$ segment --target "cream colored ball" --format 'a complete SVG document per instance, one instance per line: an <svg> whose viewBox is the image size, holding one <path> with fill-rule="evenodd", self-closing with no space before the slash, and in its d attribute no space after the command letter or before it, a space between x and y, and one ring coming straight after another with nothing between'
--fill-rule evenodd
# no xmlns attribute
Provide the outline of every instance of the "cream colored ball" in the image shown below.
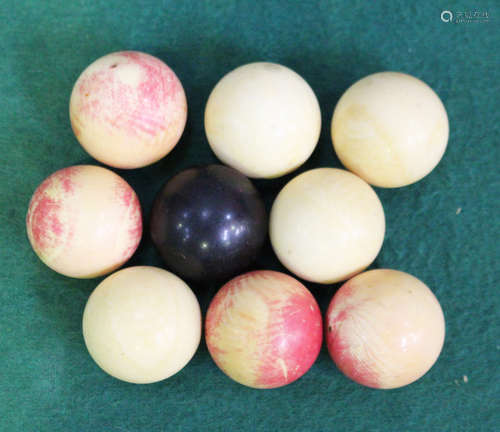
<svg viewBox="0 0 500 432"><path fill-rule="evenodd" d="M168 271L153 267L142 266L126 268L113 274L100 283L91 295L86 305L83 317L83 333L86 345L92 358L104 371L116 378L133 383L150 383L166 379L181 370L191 359L199 346L201 334L201 313L197 299L187 284L178 277Z"/></svg>
<svg viewBox="0 0 500 432"><path fill-rule="evenodd" d="M333 115L331 126L331 132L334 149L344 166L371 184L380 187L399 187L411 184L423 178L433 170L442 158L446 148L449 134L449 125L446 111L439 97L427 84L410 75L394 72L382 72L367 76L354 84L344 93L338 102Z"/></svg>
<svg viewBox="0 0 500 432"><path fill-rule="evenodd" d="M443 346L445 335L445 324L444 317L440 304L430 289L418 279L406 273L394 270L381 269L369 271L356 276L344 284L337 292L331 302L326 315L326 337L329 353L341 371L348 377L361 384L369 387L386 389L404 386L413 382L425 374L435 363Z"/></svg>
<svg viewBox="0 0 500 432"><path fill-rule="evenodd" d="M272 178L281 176L297 168L307 160L313 151L318 141L321 127L321 114L317 99L312 89L302 77L287 67L272 63L261 62L244 65L230 72L221 79L210 94L205 111L205 130L210 146L218 158L224 163L253 178Z"/></svg>
<svg viewBox="0 0 500 432"><path fill-rule="evenodd" d="M385 232L385 219L382 204L373 189L364 181L348 171L332 168L319 168L305 172L291 180L279 193L273 204L270 217L270 235L272 246L281 263L297 276L309 281L326 284L345 280L366 268L376 257L382 245Z"/></svg>

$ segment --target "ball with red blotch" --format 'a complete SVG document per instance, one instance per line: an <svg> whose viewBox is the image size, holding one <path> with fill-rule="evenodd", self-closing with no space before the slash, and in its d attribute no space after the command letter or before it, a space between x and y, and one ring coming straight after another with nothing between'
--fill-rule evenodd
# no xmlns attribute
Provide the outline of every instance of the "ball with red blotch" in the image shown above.
<svg viewBox="0 0 500 432"><path fill-rule="evenodd" d="M430 289L418 279L404 272L386 269L379 269L361 273L344 284L333 297L326 314L326 339L329 352L335 363L345 375L358 383L372 388L389 389L405 386L419 379L433 366L440 354L445 339L445 322L440 304Z"/></svg>
<svg viewBox="0 0 500 432"><path fill-rule="evenodd" d="M318 356L322 342L322 317L317 303L307 288L294 278L279 272L262 270L247 273L234 278L222 287L211 302L206 315L205 333L208 349L217 366L232 379L244 385L255 388L274 388L286 385L296 380L308 371Z"/></svg>
<svg viewBox="0 0 500 432"><path fill-rule="evenodd" d="M174 72L161 60L145 53L134 51L124 51L112 53L98 59L84 70L74 85L70 101L70 119L73 130L79 142L90 155L101 162L117 168L138 168L152 164L167 155L178 142L184 129L187 117L187 104L183 86Z"/></svg>
<svg viewBox="0 0 500 432"><path fill-rule="evenodd" d="M57 272L67 276L79 278L91 278L111 272L122 265L132 256L139 244L142 233L142 220L140 204L136 193L124 179L106 168L88 165L79 165L62 169L54 173L44 180L35 191L30 202L26 220L28 238L35 252L44 263Z"/></svg>

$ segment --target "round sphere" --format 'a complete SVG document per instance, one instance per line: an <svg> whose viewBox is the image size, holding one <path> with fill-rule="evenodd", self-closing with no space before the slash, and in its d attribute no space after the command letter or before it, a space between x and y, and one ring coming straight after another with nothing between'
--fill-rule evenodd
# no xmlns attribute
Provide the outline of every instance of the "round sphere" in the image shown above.
<svg viewBox="0 0 500 432"><path fill-rule="evenodd" d="M121 380L137 384L157 382L174 375L188 363L198 348L201 335L201 314L198 302L193 292L180 278L165 270L153 267L142 266L126 268L113 274L100 283L89 298L83 314L83 334L87 348L92 358L105 372Z"/></svg>
<svg viewBox="0 0 500 432"><path fill-rule="evenodd" d="M166 183L158 194L153 207L150 226L152 239L169 269L187 279L199 281L231 277L250 266L257 256L264 242L267 231L267 219L265 209L257 191L248 178L231 168L219 165L211 165L203 167L188 169L178 174Z"/></svg>
<svg viewBox="0 0 500 432"><path fill-rule="evenodd" d="M123 51L109 54L97 60L85 69L74 85L70 101L70 119L73 130L79 142L90 155L101 162L117 168L137 168L151 164L162 158L171 151L181 137L187 119L187 104L185 94L181 83L173 71L159 59L144 53L132 51Z"/></svg>
<svg viewBox="0 0 500 432"><path fill-rule="evenodd" d="M221 161L250 177L259 178L271 178L281 176L297 168L307 160L313 151L318 141L321 127L321 114L316 96L305 80L289 68L278 64L261 62L244 65L230 72L221 79L210 94L205 111L205 131L211 148Z"/></svg>
<svg viewBox="0 0 500 432"><path fill-rule="evenodd" d="M64 275L79 278L92 278L111 272L125 263L134 253L140 241L142 233L142 221L140 204L136 194L126 181L112 171L98 166L80 165L62 169L54 173L41 183L32 196L26 218L27 232L29 240L35 252L44 263L55 271Z"/></svg>
<svg viewBox="0 0 500 432"><path fill-rule="evenodd" d="M367 76L354 84L342 95L334 111L331 126L332 139L337 156L346 167L371 184L380 187L399 187L411 184L421 179L432 171L440 161L446 149L449 131L447 113L440 99L428 85L416 78L406 74L393 72L383 72Z"/></svg>
<svg viewBox="0 0 500 432"><path fill-rule="evenodd" d="M279 193L273 204L270 217L270 235L272 246L281 263L291 271L303 279L319 283L332 283L347 279L367 267L376 257L382 245L385 231L385 219L382 205L373 189L361 179L348 171L332 168L320 168L305 172L291 180Z"/></svg>
<svg viewBox="0 0 500 432"><path fill-rule="evenodd" d="M207 346L213 359L220 369L231 378L244 385L256 388L272 388L284 386L296 380L308 371L318 356L322 342L322 320L319 308L312 294L297 280L282 273L271 271L255 271L237 277L222 287L211 302L207 312L205 330Z"/></svg>
<svg viewBox="0 0 500 432"><path fill-rule="evenodd" d="M445 334L445 325L443 313L439 303L429 288L418 279L406 273L393 270L373 270L358 275L344 284L337 292L330 303L326 316L326 339L329 352L333 360L344 374L358 383L369 387L387 389L400 387L411 383L423 376L437 360L443 346Z"/></svg>

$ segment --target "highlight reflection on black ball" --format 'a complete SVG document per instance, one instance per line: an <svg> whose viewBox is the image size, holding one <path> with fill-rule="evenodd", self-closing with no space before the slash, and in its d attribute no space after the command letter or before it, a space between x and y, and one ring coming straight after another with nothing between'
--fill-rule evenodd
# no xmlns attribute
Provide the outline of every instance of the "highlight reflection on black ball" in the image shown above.
<svg viewBox="0 0 500 432"><path fill-rule="evenodd" d="M232 168L220 165L210 165L204 167L187 169L178 174L166 183L156 197L151 216L151 234L153 241L163 258L168 268L183 278L199 281L229 278L248 268L256 258L264 242L267 231L267 217L263 203L257 191L248 178Z"/></svg>

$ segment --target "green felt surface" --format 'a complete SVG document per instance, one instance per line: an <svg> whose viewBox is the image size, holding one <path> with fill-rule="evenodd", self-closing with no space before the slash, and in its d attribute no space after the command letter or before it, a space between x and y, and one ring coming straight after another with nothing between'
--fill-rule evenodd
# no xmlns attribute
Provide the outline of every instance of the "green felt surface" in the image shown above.
<svg viewBox="0 0 500 432"><path fill-rule="evenodd" d="M499 252L499 125L500 9L498 1L321 1L177 1L3 0L0 4L0 144L1 148L0 273L0 431L100 431L235 430L270 431L495 431L500 427ZM210 360L204 341L190 364L169 380L151 385L132 385L113 379L101 371L88 356L81 333L81 318L86 299L99 280L77 280L60 276L43 265L32 251L26 237L24 219L30 196L38 184L53 171L72 164L94 163L73 137L68 118L68 99L76 77L91 61L109 52L133 48L158 56L175 70L185 87L189 105L189 120L181 142L168 157L148 168L119 172L138 191L147 222L153 197L163 182L178 171L193 164L216 162L203 134L203 109L210 91L221 76L238 65L257 60L277 61L294 69L308 81L319 98L324 124L318 147L310 159L298 172L317 166L340 166L329 140L330 116L340 95L355 80L379 70L396 70L413 74L430 84L443 100L450 118L450 144L440 165L426 179L406 188L390 190L377 189L386 211L387 233L383 249L372 267L388 267L410 272L430 285L441 302L447 322L447 337L440 360L421 380L403 389L380 391L364 388L348 380L335 367L324 348L311 370L297 382L275 391L257 391L231 382ZM489 23L443 23L440 18L441 10L489 12ZM150 241L147 228L141 246L129 264L162 265ZM256 182L268 205L290 177ZM308 284L324 311L338 285L320 286ZM267 245L255 267L283 270ZM194 287L204 311L217 287L210 285Z"/></svg>

